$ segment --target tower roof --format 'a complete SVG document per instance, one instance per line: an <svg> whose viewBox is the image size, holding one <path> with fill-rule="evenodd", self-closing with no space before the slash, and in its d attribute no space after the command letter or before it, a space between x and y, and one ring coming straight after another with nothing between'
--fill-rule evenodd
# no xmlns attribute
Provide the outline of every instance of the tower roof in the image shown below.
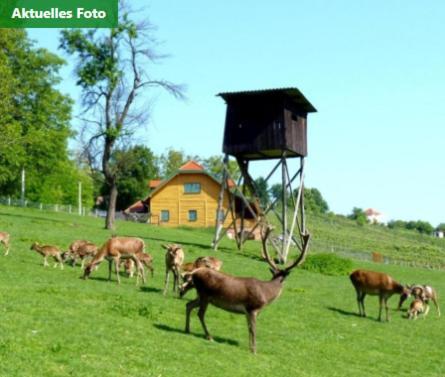
<svg viewBox="0 0 445 377"><path fill-rule="evenodd" d="M297 106L308 113L313 112L318 112L315 108L306 98L300 91L297 87L290 87L286 88L281 88L257 90L248 91L232 92L227 92L216 94L223 98L227 103L231 103L236 102L247 100L253 101L258 100L272 99L287 98Z"/></svg>

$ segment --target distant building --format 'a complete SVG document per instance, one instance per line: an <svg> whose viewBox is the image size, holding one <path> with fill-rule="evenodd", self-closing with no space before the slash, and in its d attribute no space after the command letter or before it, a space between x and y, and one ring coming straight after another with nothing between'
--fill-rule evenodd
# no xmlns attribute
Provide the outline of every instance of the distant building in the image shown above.
<svg viewBox="0 0 445 377"><path fill-rule="evenodd" d="M194 161L190 161L185 164L172 176L164 180L151 180L148 185L151 190L147 198L138 201L126 209L123 213L148 213L148 220L149 224L173 227L177 226L206 227L215 227L218 203L222 183L205 171L201 165ZM223 200L223 211L218 216L224 216L230 200L235 200L235 215L238 220L242 211L245 210L245 228L249 229L254 223L252 214L243 206L241 198L226 189ZM232 221L230 212L224 222L224 226L228 227ZM234 186L233 182L228 182L229 188ZM252 202L251 207L256 208Z"/></svg>
<svg viewBox="0 0 445 377"><path fill-rule="evenodd" d="M381 223L383 220L383 214L374 209L370 208L369 208L364 211L364 212L367 218L370 223Z"/></svg>
<svg viewBox="0 0 445 377"><path fill-rule="evenodd" d="M442 230L435 230L433 233L434 236L438 238L445 238L445 232Z"/></svg>

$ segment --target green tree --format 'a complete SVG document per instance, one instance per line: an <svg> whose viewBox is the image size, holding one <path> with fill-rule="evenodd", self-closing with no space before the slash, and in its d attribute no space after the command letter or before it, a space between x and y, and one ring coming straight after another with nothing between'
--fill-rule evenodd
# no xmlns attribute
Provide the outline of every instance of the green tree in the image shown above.
<svg viewBox="0 0 445 377"><path fill-rule="evenodd" d="M222 181L223 171L223 157L216 155L204 159L202 162L205 169L207 171L217 179ZM229 159L228 164L228 169L229 173L233 180L237 181L241 175L237 162L233 159Z"/></svg>
<svg viewBox="0 0 445 377"><path fill-rule="evenodd" d="M357 223L358 224L363 226L364 225L368 223L368 220L366 215L362 208L354 207L351 214L347 216L348 218L356 221Z"/></svg>
<svg viewBox="0 0 445 377"><path fill-rule="evenodd" d="M305 188L304 193L304 199L305 209L313 213L319 213L324 214L328 212L329 208L328 204L321 194L319 190L315 188Z"/></svg>
<svg viewBox="0 0 445 377"><path fill-rule="evenodd" d="M76 66L77 84L82 88L82 101L85 117L85 126L82 133L90 162L99 166L107 185L109 201L105 226L109 229L113 229L118 192L118 182L119 172L112 168L112 155L116 148L128 141L137 129L143 125L147 117L147 106L138 106L137 98L149 89L160 88L179 98L183 97L181 87L165 80L154 79L147 73L146 68L161 57L154 49L153 37L150 33L152 29L147 23L137 23L132 19L129 10L120 6L118 27L104 31L97 29L82 30L78 29L62 31L60 47L70 55L78 57Z"/></svg>
<svg viewBox="0 0 445 377"><path fill-rule="evenodd" d="M255 186L257 190L257 194L258 194L261 205L264 207L269 203L269 199L268 184L266 180L262 177L258 177L255 181Z"/></svg>
<svg viewBox="0 0 445 377"><path fill-rule="evenodd" d="M68 164L67 140L72 135L69 124L71 117L71 100L56 89L56 85L60 82L59 69L65 62L60 58L44 49L35 48L24 30L0 29L0 103L0 125L2 129L2 141L0 141L0 190L3 194L17 195L20 187L20 172L22 167L26 168L27 178L27 197L32 200L40 200L44 186L44 181L48 179L55 180L57 175L62 181L66 179L56 174L58 164Z"/></svg>
<svg viewBox="0 0 445 377"><path fill-rule="evenodd" d="M176 150L170 147L167 152L161 155L159 159L160 164L159 162L162 177L167 178L176 173L179 168L186 163L188 159L183 150Z"/></svg>
<svg viewBox="0 0 445 377"><path fill-rule="evenodd" d="M436 230L445 232L445 223L441 223L437 226Z"/></svg>
<svg viewBox="0 0 445 377"><path fill-rule="evenodd" d="M271 196L273 200L281 200L282 192L282 187L283 187L281 183L277 183L272 185L269 191Z"/></svg>
<svg viewBox="0 0 445 377"><path fill-rule="evenodd" d="M123 210L136 201L146 197L148 192L147 183L152 179L159 177L159 168L157 164L157 158L148 147L137 145L126 150L118 150L114 152L112 159L112 164L125 165L125 168L118 168L117 171L119 172L118 187L119 194L116 206L118 210Z"/></svg>

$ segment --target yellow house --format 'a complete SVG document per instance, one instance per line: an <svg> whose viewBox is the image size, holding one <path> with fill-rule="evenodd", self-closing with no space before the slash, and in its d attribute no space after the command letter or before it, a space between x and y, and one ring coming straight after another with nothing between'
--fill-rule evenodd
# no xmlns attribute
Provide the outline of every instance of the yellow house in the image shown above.
<svg viewBox="0 0 445 377"><path fill-rule="evenodd" d="M216 223L218 201L221 189L221 183L216 179L205 171L201 165L194 161L189 161L184 165L171 177L162 181L158 180L154 180L149 183L152 190L149 196L144 200L134 204L125 211L129 213L142 206L148 211L149 215L148 222L154 225L174 227L179 226L204 227L214 227ZM230 191L225 190L223 200L223 209L219 215L223 216L228 207ZM253 220L246 212L245 217L245 224L248 228ZM233 219L229 214L225 220L224 227L229 227ZM242 208L240 198L235 197L236 207Z"/></svg>

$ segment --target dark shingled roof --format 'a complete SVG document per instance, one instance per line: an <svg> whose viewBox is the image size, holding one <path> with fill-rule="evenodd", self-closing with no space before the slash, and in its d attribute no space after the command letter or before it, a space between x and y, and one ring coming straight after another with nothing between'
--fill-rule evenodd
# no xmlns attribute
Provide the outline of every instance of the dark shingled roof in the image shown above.
<svg viewBox="0 0 445 377"><path fill-rule="evenodd" d="M236 101L246 99L264 98L271 97L283 96L288 98L298 106L304 110L308 113L313 112L318 112L315 108L305 97L298 88L292 87L287 88L281 88L269 89L257 90L234 92L227 92L216 94L223 98L227 103L232 101Z"/></svg>

